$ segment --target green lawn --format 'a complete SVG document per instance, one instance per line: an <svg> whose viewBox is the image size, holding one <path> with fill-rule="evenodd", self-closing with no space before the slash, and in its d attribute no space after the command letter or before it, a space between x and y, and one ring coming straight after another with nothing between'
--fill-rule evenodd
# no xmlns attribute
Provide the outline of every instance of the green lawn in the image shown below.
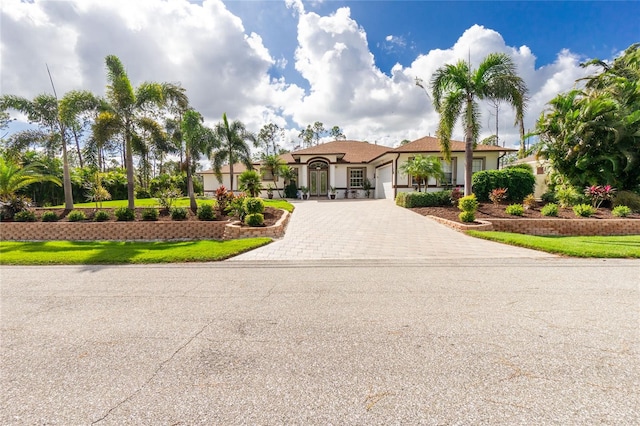
<svg viewBox="0 0 640 426"><path fill-rule="evenodd" d="M500 232L472 231L467 231L468 235L489 240L537 250L574 257L609 258L640 258L640 235L616 236L535 236L521 234Z"/></svg>
<svg viewBox="0 0 640 426"><path fill-rule="evenodd" d="M270 238L254 238L225 241L201 240L197 241L165 242L79 242L61 241L39 242L0 242L0 264L7 265L97 264L140 264L219 261L272 242Z"/></svg>
<svg viewBox="0 0 640 426"><path fill-rule="evenodd" d="M265 206L283 209L293 213L294 206L286 200L278 199L264 199ZM151 198L147 199L135 199L135 207L160 207L156 198ZM110 208L127 207L129 201L125 200L111 200L102 202L102 208ZM189 207L189 197L181 197L175 201L174 206L177 207ZM88 208L95 209L97 204L93 201L88 203L75 203L73 208ZM197 201L198 205L205 203L216 203L216 200L209 198L198 198ZM55 208L64 208L64 204L52 207Z"/></svg>

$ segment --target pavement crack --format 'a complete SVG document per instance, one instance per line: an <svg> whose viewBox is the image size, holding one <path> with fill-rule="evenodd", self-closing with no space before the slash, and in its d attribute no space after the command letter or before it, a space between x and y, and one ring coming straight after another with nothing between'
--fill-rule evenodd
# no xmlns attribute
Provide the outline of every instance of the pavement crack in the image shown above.
<svg viewBox="0 0 640 426"><path fill-rule="evenodd" d="M273 284L275 285L271 286L267 292L267 293L262 299L262 301L264 301L270 297L277 286L279 284Z"/></svg>
<svg viewBox="0 0 640 426"><path fill-rule="evenodd" d="M193 342L201 334L208 328L213 321L209 321L199 330L194 334L183 344L174 351L168 358L161 362L148 379L137 389L114 406L107 410L107 412L101 417L91 423L93 425L99 423L109 417L111 413L132 399L143 390L150 382L154 380L167 363L172 361L176 356L179 353Z"/></svg>

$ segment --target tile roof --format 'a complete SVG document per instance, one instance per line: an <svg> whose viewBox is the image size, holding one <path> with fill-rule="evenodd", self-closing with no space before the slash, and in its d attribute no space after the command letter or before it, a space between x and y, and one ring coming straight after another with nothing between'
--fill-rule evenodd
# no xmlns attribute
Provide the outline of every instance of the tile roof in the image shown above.
<svg viewBox="0 0 640 426"><path fill-rule="evenodd" d="M298 158L302 155L342 155L342 161L352 163L362 163L367 162L389 151L390 147L377 145L366 142L348 140L346 141L334 141L292 152L293 158Z"/></svg>
<svg viewBox="0 0 640 426"><path fill-rule="evenodd" d="M427 136L395 148L390 152L441 152L439 141L436 137ZM473 152L486 151L518 151L515 149L489 145L477 145ZM465 152L465 143L460 141L451 140L451 152Z"/></svg>

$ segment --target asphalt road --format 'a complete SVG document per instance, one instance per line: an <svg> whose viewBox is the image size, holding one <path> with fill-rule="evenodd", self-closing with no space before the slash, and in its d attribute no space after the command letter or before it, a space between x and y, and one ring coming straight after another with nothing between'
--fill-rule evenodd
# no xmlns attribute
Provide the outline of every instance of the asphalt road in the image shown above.
<svg viewBox="0 0 640 426"><path fill-rule="evenodd" d="M640 423L640 262L624 260L544 259L458 259L404 262L382 261L324 261L300 263L233 263L114 267L1 267L1 333L0 424L97 425L366 424L595 424L628 425Z"/></svg>

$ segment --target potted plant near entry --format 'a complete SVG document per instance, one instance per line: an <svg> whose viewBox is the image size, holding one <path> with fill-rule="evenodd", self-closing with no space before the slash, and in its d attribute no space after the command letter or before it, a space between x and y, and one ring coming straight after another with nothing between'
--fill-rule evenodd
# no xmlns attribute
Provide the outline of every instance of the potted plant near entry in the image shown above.
<svg viewBox="0 0 640 426"><path fill-rule="evenodd" d="M308 199L308 193L309 191L307 187L306 186L302 186L298 189L301 191L302 195L302 199Z"/></svg>
<svg viewBox="0 0 640 426"><path fill-rule="evenodd" d="M332 186L330 186L330 199L332 199L332 200L336 198L336 188Z"/></svg>
<svg viewBox="0 0 640 426"><path fill-rule="evenodd" d="M363 182L363 188L365 192L365 198L370 198L371 188L372 190L372 184L370 180L366 177L365 178Z"/></svg>
<svg viewBox="0 0 640 426"><path fill-rule="evenodd" d="M268 198L269 199L273 199L273 193L274 189L273 185L269 184L266 189L267 194Z"/></svg>

